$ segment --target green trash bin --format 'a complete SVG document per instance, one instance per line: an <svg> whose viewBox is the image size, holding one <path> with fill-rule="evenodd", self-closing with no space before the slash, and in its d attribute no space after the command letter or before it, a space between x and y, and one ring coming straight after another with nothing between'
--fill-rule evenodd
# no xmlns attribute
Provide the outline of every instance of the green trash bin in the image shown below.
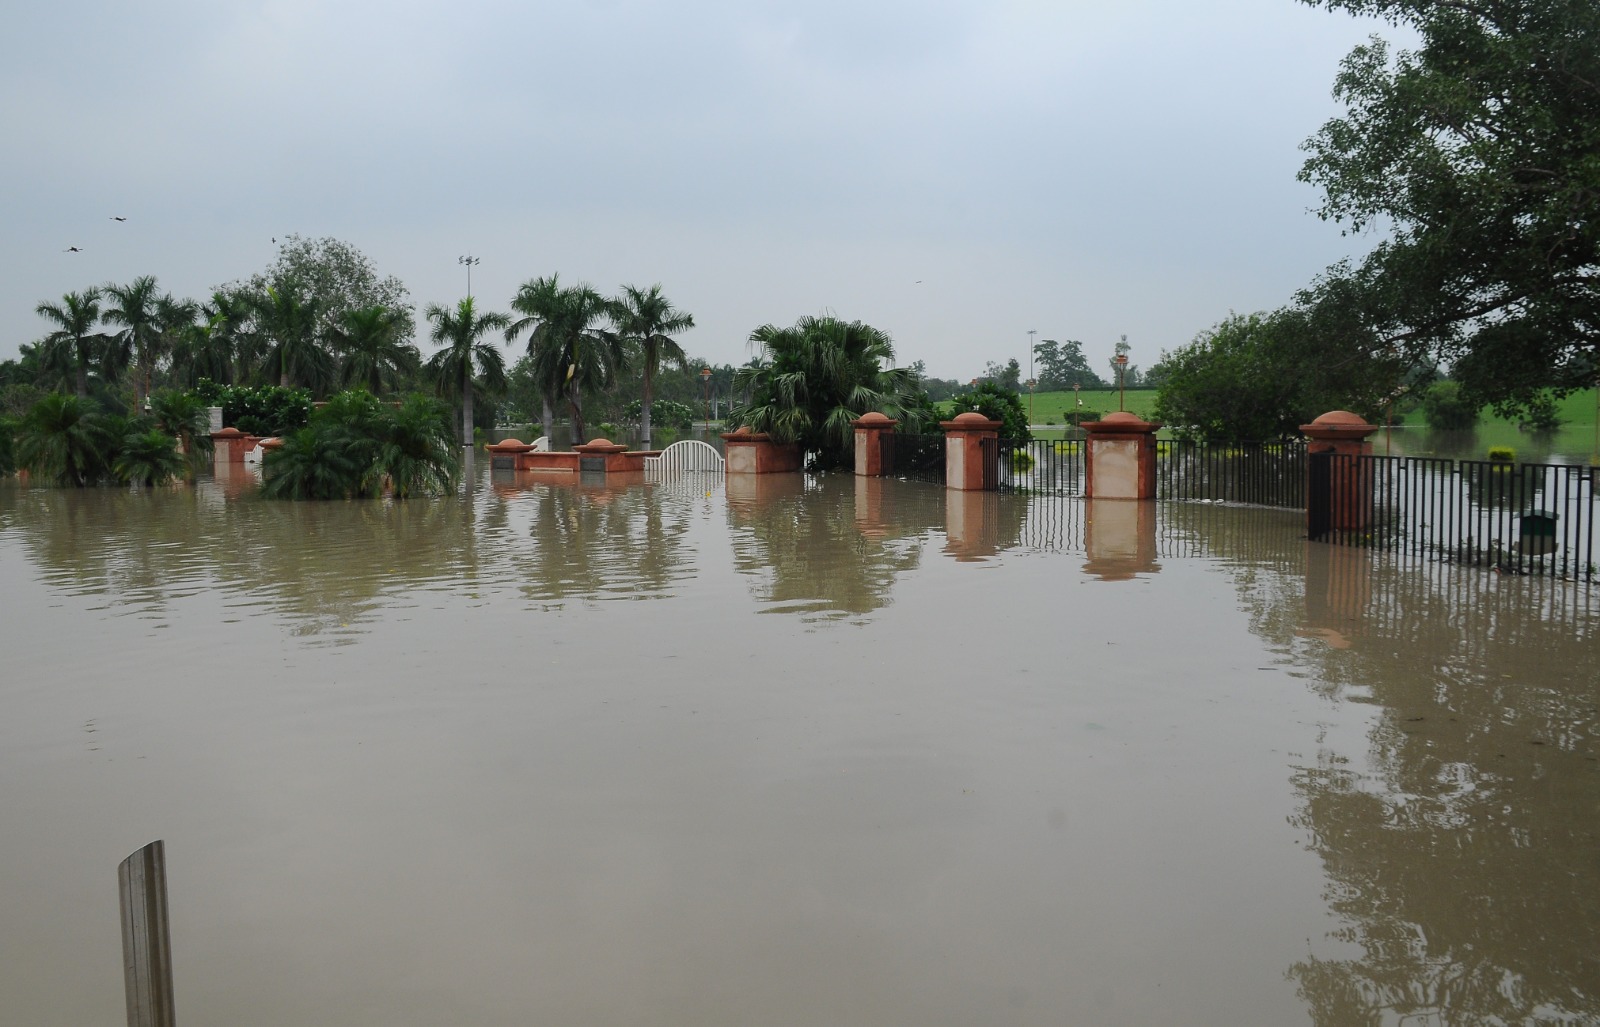
<svg viewBox="0 0 1600 1027"><path fill-rule="evenodd" d="M1540 556L1552 553L1556 550L1556 529L1557 515L1553 512L1538 510L1531 510L1522 514L1520 519L1518 548L1523 554Z"/></svg>

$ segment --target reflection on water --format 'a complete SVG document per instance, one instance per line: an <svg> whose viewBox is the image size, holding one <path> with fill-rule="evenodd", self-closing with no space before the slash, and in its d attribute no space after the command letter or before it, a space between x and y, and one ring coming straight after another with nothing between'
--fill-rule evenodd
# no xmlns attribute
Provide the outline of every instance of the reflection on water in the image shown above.
<svg viewBox="0 0 1600 1027"><path fill-rule="evenodd" d="M452 501L268 504L231 479L145 492L0 488L0 589L9 659L0 687L0 1023L120 1022L112 869L129 850L165 835L171 862L178 999L198 1022L371 1024L576 1022L741 1023L1600 1023L1600 668L1600 595L1543 579L1514 579L1307 542L1295 511L963 493L845 475L693 478L662 484L556 480L477 467Z"/></svg>
<svg viewBox="0 0 1600 1027"><path fill-rule="evenodd" d="M740 574L754 579L751 592L766 605L767 612L799 614L806 618L848 618L886 606L896 578L920 565L941 494L932 489L902 492L903 502L890 504L883 500L884 481L839 475L819 477L795 475L753 476L737 475L728 477L728 516L734 565Z"/></svg>
<svg viewBox="0 0 1600 1027"><path fill-rule="evenodd" d="M1554 432L1542 433L1523 432L1513 426L1497 424L1464 431L1437 431L1421 427L1391 428L1373 435L1375 451L1378 455L1433 456L1482 461L1487 459L1489 447L1507 446L1513 449L1520 463L1586 464L1600 458L1600 433L1593 424L1570 424Z"/></svg>

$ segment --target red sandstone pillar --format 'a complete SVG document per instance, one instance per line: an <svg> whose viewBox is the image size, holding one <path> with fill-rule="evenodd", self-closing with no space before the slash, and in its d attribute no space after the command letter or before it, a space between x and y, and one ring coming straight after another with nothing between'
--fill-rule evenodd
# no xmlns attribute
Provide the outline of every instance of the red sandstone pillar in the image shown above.
<svg viewBox="0 0 1600 1027"><path fill-rule="evenodd" d="M1107 415L1102 421L1085 423L1081 426L1087 433L1085 461L1085 498L1150 500L1155 498L1156 458L1155 433L1162 425L1144 421L1132 413L1117 412Z"/></svg>
<svg viewBox="0 0 1600 1027"><path fill-rule="evenodd" d="M1372 512L1373 480L1369 462L1361 459L1372 455L1370 436L1379 429L1352 412L1336 410L1325 413L1300 429L1308 439L1308 475L1313 476L1307 487L1308 529L1313 536L1320 536L1323 528L1341 531L1363 530L1369 526ZM1323 495L1328 506L1324 512L1312 508ZM1318 525L1318 517L1326 515L1326 525ZM1325 482L1317 478L1326 474Z"/></svg>
<svg viewBox="0 0 1600 1027"><path fill-rule="evenodd" d="M234 427L228 427L211 434L214 446L213 461L231 463L243 463L246 453L252 451L259 441L259 437L246 434Z"/></svg>
<svg viewBox="0 0 1600 1027"><path fill-rule="evenodd" d="M859 476L878 477L893 473L893 467L888 465L883 456L884 437L893 433L898 422L879 412L873 411L850 423L855 430L855 474Z"/></svg>
<svg viewBox="0 0 1600 1027"><path fill-rule="evenodd" d="M989 420L979 413L970 411L959 415L951 421L939 422L946 434L946 483L948 489L967 491L995 490L998 486L998 465L986 476L982 443L986 439L996 439L1001 422Z"/></svg>
<svg viewBox="0 0 1600 1027"><path fill-rule="evenodd" d="M752 432L748 426L743 426L735 432L721 435L724 442L725 470L727 474L767 474L796 472L802 469L804 455L797 443L783 444L774 442L768 434Z"/></svg>

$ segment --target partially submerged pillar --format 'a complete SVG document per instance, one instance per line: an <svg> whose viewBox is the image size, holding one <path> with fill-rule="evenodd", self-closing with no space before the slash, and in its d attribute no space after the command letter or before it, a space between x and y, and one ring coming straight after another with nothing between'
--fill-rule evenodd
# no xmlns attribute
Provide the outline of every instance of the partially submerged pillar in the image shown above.
<svg viewBox="0 0 1600 1027"><path fill-rule="evenodd" d="M1331 531L1361 531L1370 526L1373 512L1373 476L1370 459L1373 449L1370 437L1379 429L1352 412L1337 410L1325 413L1300 429L1308 441L1308 479L1306 492L1308 535L1313 540L1325 537Z"/></svg>
<svg viewBox="0 0 1600 1027"><path fill-rule="evenodd" d="M1156 497L1156 455L1155 434L1162 425L1145 421L1133 414L1119 411L1108 415L1100 421L1081 424L1087 435L1085 446L1085 498L1150 500Z"/></svg>
<svg viewBox="0 0 1600 1027"><path fill-rule="evenodd" d="M260 437L247 434L234 427L227 427L210 434L213 444L213 462L244 464L246 454L254 450L260 441Z"/></svg>
<svg viewBox="0 0 1600 1027"><path fill-rule="evenodd" d="M887 451L889 438L893 435L898 422L877 411L867 413L851 423L855 431L855 474L859 476L880 477L894 473L892 451Z"/></svg>
<svg viewBox="0 0 1600 1027"><path fill-rule="evenodd" d="M970 411L956 416L952 421L939 422L946 435L946 484L948 489L964 491L992 491L998 488L998 449L991 446L990 460L995 464L992 468L988 468L984 452L984 440L997 440L1002 422L987 419L981 413Z"/></svg>
<svg viewBox="0 0 1600 1027"><path fill-rule="evenodd" d="M734 432L721 435L724 442L725 471L728 475L743 474L766 474L796 472L801 471L804 456L798 443L787 444L774 442L769 434L754 432L746 425Z"/></svg>

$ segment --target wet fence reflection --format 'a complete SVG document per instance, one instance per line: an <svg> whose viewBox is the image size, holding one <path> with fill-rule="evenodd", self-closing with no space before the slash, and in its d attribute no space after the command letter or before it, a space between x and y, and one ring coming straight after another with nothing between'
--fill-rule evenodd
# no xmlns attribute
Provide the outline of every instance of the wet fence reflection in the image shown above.
<svg viewBox="0 0 1600 1027"><path fill-rule="evenodd" d="M1576 814L1600 805L1600 711L1593 654L1600 639L1600 595L1552 578L1485 575L1414 555L1305 542L1289 548L1276 568L1242 560L1233 578L1252 629L1317 693L1370 711L1363 743L1326 736L1293 772L1299 808L1294 820L1326 873L1325 900L1342 927L1286 969L1316 1023L1600 1023L1600 994L1592 954L1600 949L1599 866L1592 857L1600 838L1590 818ZM1243 538L1224 532L1211 534L1212 554L1226 556Z"/></svg>

